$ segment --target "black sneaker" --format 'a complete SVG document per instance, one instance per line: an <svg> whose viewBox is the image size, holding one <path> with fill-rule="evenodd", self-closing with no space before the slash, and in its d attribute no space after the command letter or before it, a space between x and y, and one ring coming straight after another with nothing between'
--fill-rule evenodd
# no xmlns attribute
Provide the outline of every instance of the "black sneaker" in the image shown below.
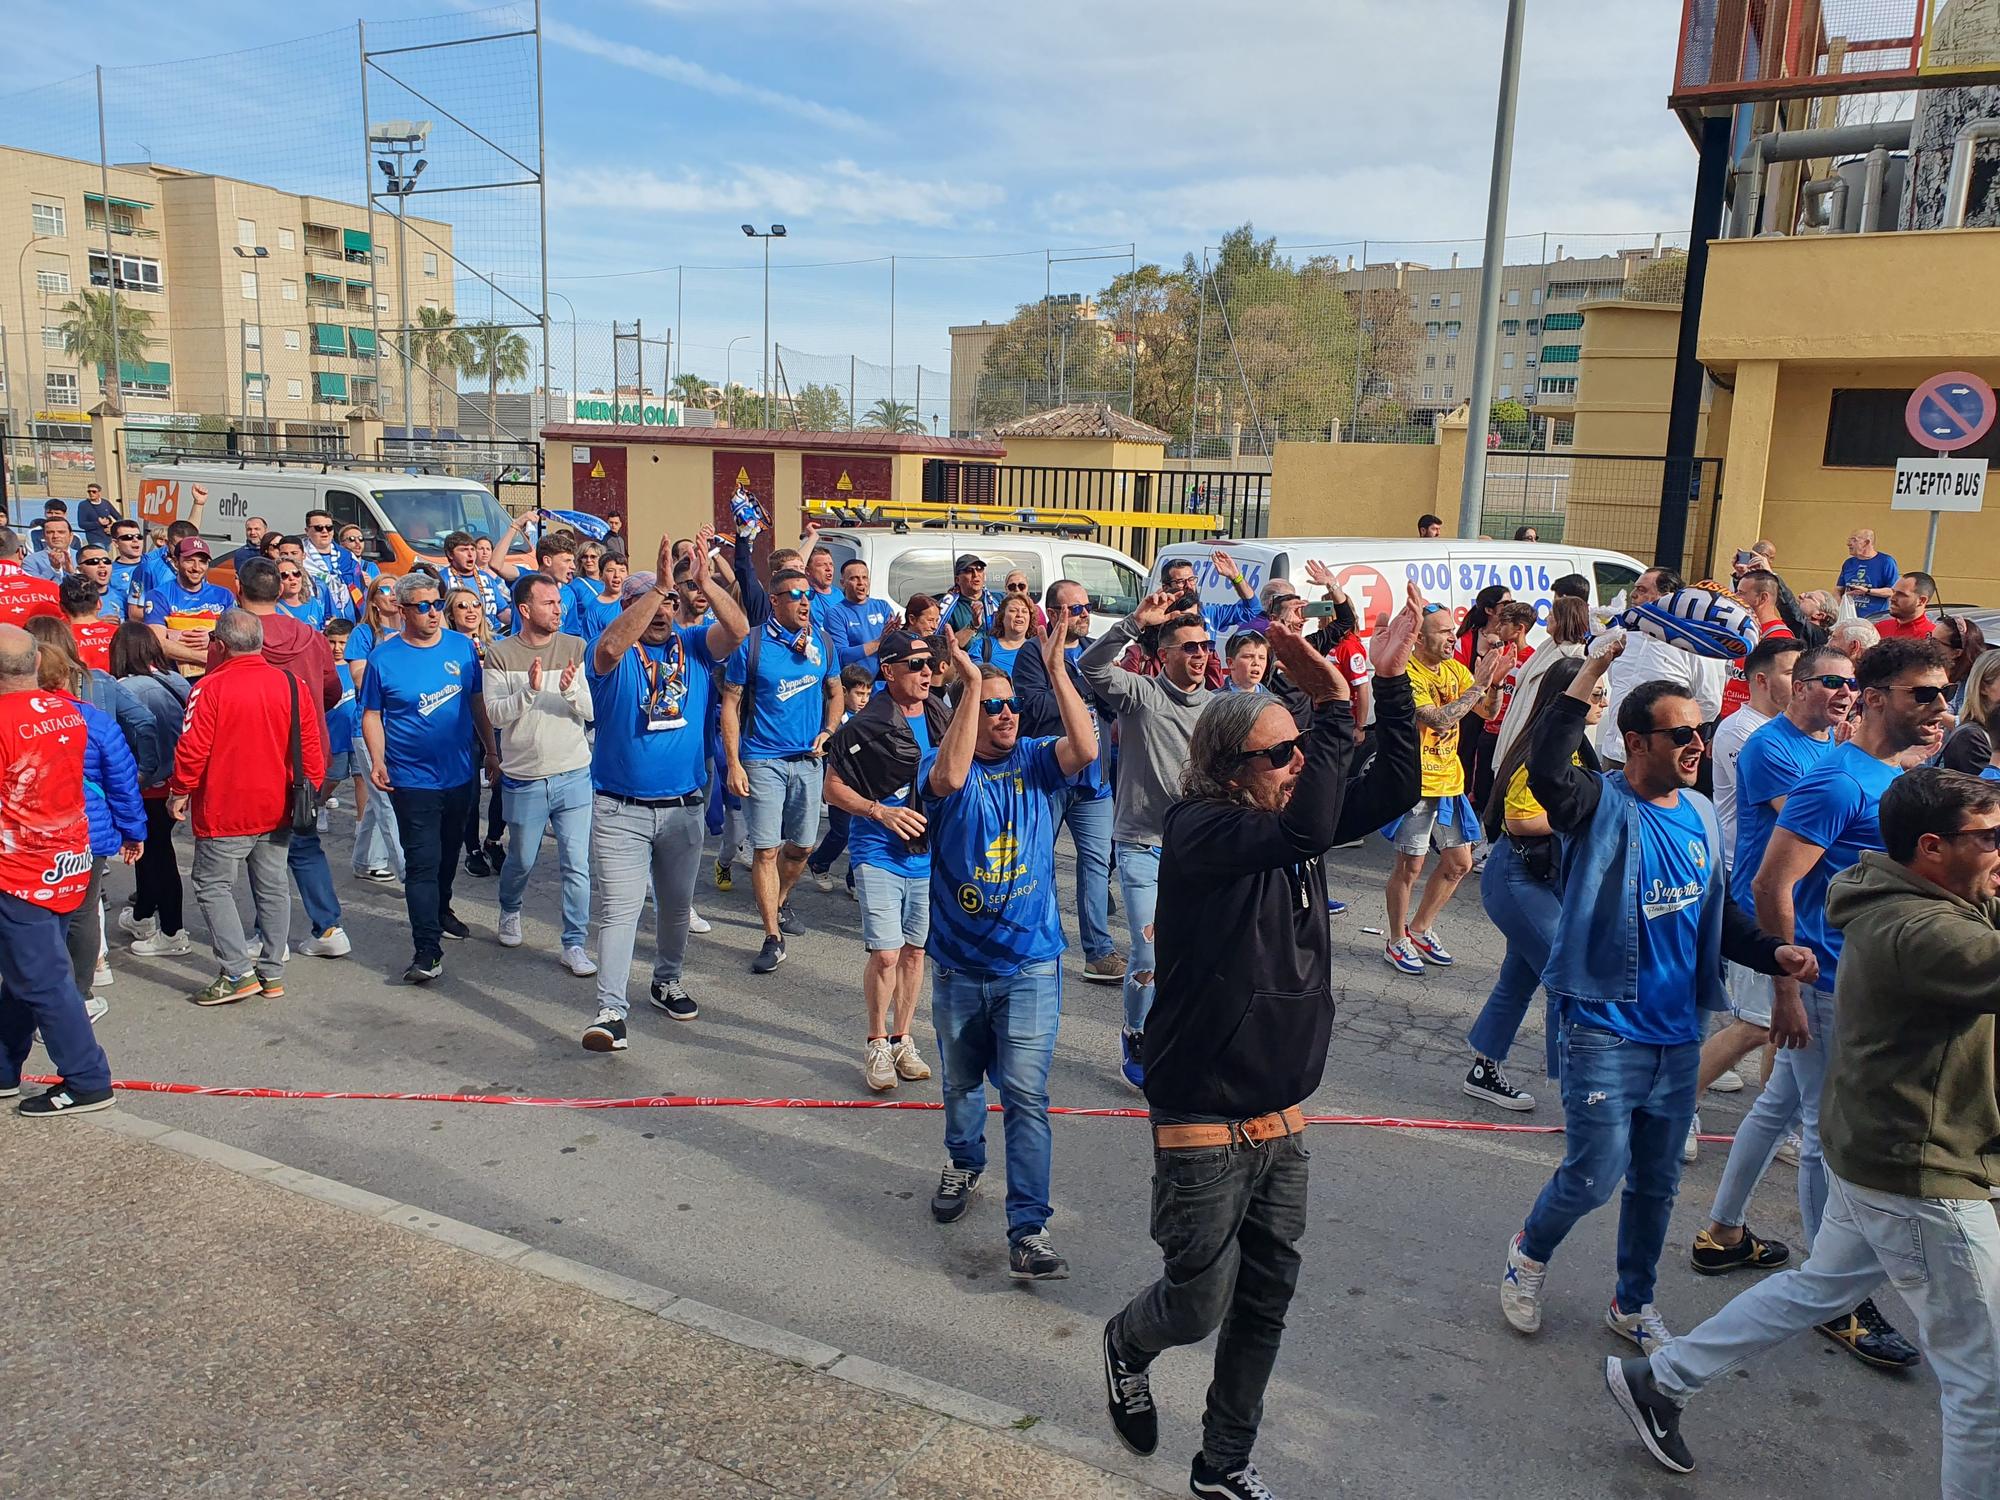
<svg viewBox="0 0 2000 1500"><path fill-rule="evenodd" d="M82 1090L61 1082L42 1093L23 1100L15 1109L18 1115L28 1118L54 1118L59 1116L94 1112L111 1107L115 1101L113 1091L108 1088L100 1090Z"/></svg>
<svg viewBox="0 0 2000 1500"><path fill-rule="evenodd" d="M779 907L777 917L780 932L785 935L801 935L807 930L803 920L797 916L791 904L787 902Z"/></svg>
<svg viewBox="0 0 2000 1500"><path fill-rule="evenodd" d="M657 1009L678 1021L691 1021L699 1016L698 1006L678 980L653 981L650 991L650 1003Z"/></svg>
<svg viewBox="0 0 2000 1500"><path fill-rule="evenodd" d="M415 956L403 975L404 982L408 984L424 984L439 977L443 971L443 961L441 955L427 957Z"/></svg>
<svg viewBox="0 0 2000 1500"><path fill-rule="evenodd" d="M1225 1471L1210 1464L1204 1453L1198 1452L1193 1459L1189 1485L1191 1495L1206 1497L1226 1497L1230 1500L1278 1500L1276 1493L1265 1483L1253 1464L1246 1462L1237 1468Z"/></svg>
<svg viewBox="0 0 2000 1500"><path fill-rule="evenodd" d="M1689 1254L1692 1270L1705 1275L1719 1275L1738 1269L1769 1270L1785 1266L1790 1258L1789 1246L1779 1241L1762 1239L1744 1225L1742 1239L1733 1245L1724 1245L1712 1237L1706 1228L1698 1231Z"/></svg>
<svg viewBox="0 0 2000 1500"><path fill-rule="evenodd" d="M1028 1280L1067 1279L1069 1272L1068 1263L1054 1248L1045 1230L1040 1230L1011 1242L1009 1248L1009 1270L1011 1278Z"/></svg>
<svg viewBox="0 0 2000 1500"><path fill-rule="evenodd" d="M584 1031L581 1040L584 1049L599 1052L626 1050L628 1046L626 1020L605 1008L599 1011L594 1021Z"/></svg>
<svg viewBox="0 0 2000 1500"><path fill-rule="evenodd" d="M1621 1411L1625 1414L1649 1453L1664 1467L1683 1475L1694 1471L1695 1460L1679 1433L1681 1409L1657 1388L1648 1358L1621 1358L1610 1355L1604 1365L1605 1386Z"/></svg>
<svg viewBox="0 0 2000 1500"><path fill-rule="evenodd" d="M1884 1318L1871 1299L1865 1300L1850 1314L1817 1326L1817 1331L1843 1347L1864 1364L1883 1369L1904 1370L1913 1368L1921 1362L1921 1353Z"/></svg>
<svg viewBox="0 0 2000 1500"><path fill-rule="evenodd" d="M1103 1358L1108 1410L1113 1428L1122 1443L1135 1454L1148 1457L1158 1449L1158 1418L1145 1368L1129 1365L1117 1355L1113 1336L1115 1318L1105 1325L1103 1336Z"/></svg>
<svg viewBox="0 0 2000 1500"><path fill-rule="evenodd" d="M443 937L450 939L463 941L470 936L470 928L450 910L440 914L439 923Z"/></svg>
<svg viewBox="0 0 2000 1500"><path fill-rule="evenodd" d="M1521 1112L1533 1110L1536 1102L1532 1095L1514 1086L1498 1063L1484 1057L1477 1057L1462 1084L1462 1093L1511 1111Z"/></svg>
<svg viewBox="0 0 2000 1500"><path fill-rule="evenodd" d="M931 1202L931 1212L938 1223L952 1223L963 1217L969 1206L969 1199L981 1181L982 1173L948 1165L942 1172L939 1184Z"/></svg>
<svg viewBox="0 0 2000 1500"><path fill-rule="evenodd" d="M488 864L494 875L498 876L503 872L506 859L506 851L504 845L498 842L489 841L484 844L483 849Z"/></svg>
<svg viewBox="0 0 2000 1500"><path fill-rule="evenodd" d="M10 1098L18 1096L21 1091L20 1079L16 1078L11 1081L0 1080L0 1098Z"/></svg>
<svg viewBox="0 0 2000 1500"><path fill-rule="evenodd" d="M758 974L766 974L771 972L783 962L786 956L785 945L781 937L767 935L758 955L751 964L751 972Z"/></svg>
<svg viewBox="0 0 2000 1500"><path fill-rule="evenodd" d="M466 856L464 866L466 873L472 876L483 878L490 877L497 873L492 867L483 851L475 850Z"/></svg>

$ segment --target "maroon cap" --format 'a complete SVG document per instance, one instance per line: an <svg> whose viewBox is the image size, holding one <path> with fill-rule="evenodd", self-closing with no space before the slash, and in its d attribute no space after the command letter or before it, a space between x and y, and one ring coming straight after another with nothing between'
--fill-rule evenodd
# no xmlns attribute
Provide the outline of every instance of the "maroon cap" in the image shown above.
<svg viewBox="0 0 2000 1500"><path fill-rule="evenodd" d="M184 537L174 545L174 556L176 560L194 556L211 557L210 548L204 539L197 537Z"/></svg>

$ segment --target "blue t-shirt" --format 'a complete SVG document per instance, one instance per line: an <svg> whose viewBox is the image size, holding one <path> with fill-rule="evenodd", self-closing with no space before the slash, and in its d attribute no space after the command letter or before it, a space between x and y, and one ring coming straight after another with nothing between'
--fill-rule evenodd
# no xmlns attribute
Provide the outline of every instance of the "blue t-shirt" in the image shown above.
<svg viewBox="0 0 2000 1500"><path fill-rule="evenodd" d="M341 696L337 704L326 713L329 754L337 755L349 753L358 732L359 711L356 690L350 670L344 661L336 664L336 673L341 689Z"/></svg>
<svg viewBox="0 0 2000 1500"><path fill-rule="evenodd" d="M839 666L826 652L824 641L808 629L805 652L795 651L793 635L771 620L737 647L726 663L725 682L745 687L745 696L751 699L751 722L741 741L740 756L743 761L769 760L807 753L827 724L823 681L838 674ZM747 684L751 649L761 636L756 684Z"/></svg>
<svg viewBox="0 0 2000 1500"><path fill-rule="evenodd" d="M901 840L873 818L855 815L850 822L848 845L850 866L871 865L911 878L927 879L932 868L929 853L910 853ZM919 753L919 767L923 766L933 750L924 713L920 704L919 711L906 720L915 737ZM911 806L911 786L905 786L890 795L878 799L884 807Z"/></svg>
<svg viewBox="0 0 2000 1500"><path fill-rule="evenodd" d="M172 564L167 555L166 548L162 546L146 552L134 566L133 590L142 602L156 589L175 580Z"/></svg>
<svg viewBox="0 0 2000 1500"><path fill-rule="evenodd" d="M172 629L211 629L222 613L236 606L235 595L220 585L205 582L192 590L185 589L176 577L146 595L144 623Z"/></svg>
<svg viewBox="0 0 2000 1500"><path fill-rule="evenodd" d="M1013 975L1025 964L1059 958L1066 945L1055 897L1053 794L1069 783L1055 754L1056 737L1021 739L1007 757L990 763L974 759L965 785L950 797L924 799L932 850L931 927L926 950L942 969L991 976ZM938 752L930 751L920 761L919 775L926 783Z"/></svg>
<svg viewBox="0 0 2000 1500"><path fill-rule="evenodd" d="M307 623L316 631L323 629L327 615L326 601L319 597L311 597L301 604L294 604L278 601L275 607L284 614Z"/></svg>
<svg viewBox="0 0 2000 1500"><path fill-rule="evenodd" d="M1837 574L1837 587L1841 589L1856 586L1875 588L1889 588L1896 582L1900 575L1896 559L1888 554L1879 552L1867 559L1848 557ZM1862 617L1877 617L1888 611L1887 597L1867 597L1854 600L1857 611Z"/></svg>
<svg viewBox="0 0 2000 1500"><path fill-rule="evenodd" d="M1819 959L1820 975L1816 988L1832 992L1843 939L1840 929L1828 921L1825 904L1832 877L1857 863L1864 850L1884 850L1877 817L1880 799L1902 769L1878 760L1850 742L1831 749L1796 785L1775 825L1826 852L1793 888L1796 940L1810 947Z"/></svg>
<svg viewBox="0 0 2000 1500"><path fill-rule="evenodd" d="M133 580L140 565L136 562L128 563L114 560L101 602L100 613L101 617L125 619L132 598Z"/></svg>
<svg viewBox="0 0 2000 1500"><path fill-rule="evenodd" d="M414 647L399 635L378 646L369 657L358 700L359 709L380 711L383 720L387 763L392 783L400 789L449 790L472 781L476 772L473 703L483 689L483 675L474 641L448 629L429 647Z"/></svg>
<svg viewBox="0 0 2000 1500"><path fill-rule="evenodd" d="M1980 772L1981 779L2000 781L2000 767L1989 765Z"/></svg>
<svg viewBox="0 0 2000 1500"><path fill-rule="evenodd" d="M343 658L347 662L366 662L372 654L376 643L374 628L370 624L362 623L356 625L349 635Z"/></svg>
<svg viewBox="0 0 2000 1500"><path fill-rule="evenodd" d="M839 667L859 663L879 678L879 659L865 650L866 646L879 638L894 610L885 602L871 598L855 604L843 595L831 596L822 609L818 596L812 601L816 620L825 618L825 630L834 643Z"/></svg>
<svg viewBox="0 0 2000 1500"><path fill-rule="evenodd" d="M704 730L712 688L713 659L707 645L707 626L675 624L675 639L655 645L640 643L624 654L609 673L599 675L594 668L594 651L586 654L586 669L593 700L592 785L599 791L646 799L680 797L704 788L708 780ZM656 722L673 727L650 728Z"/></svg>
<svg viewBox="0 0 2000 1500"><path fill-rule="evenodd" d="M991 635L982 638L977 656L982 662L989 663L1003 671L1011 678L1016 660L1027 642L1016 646L1007 646Z"/></svg>
<svg viewBox="0 0 2000 1500"><path fill-rule="evenodd" d="M577 576L560 587L562 610L560 627L562 632L588 639L593 632L589 631L586 624L597 606L597 597L601 587L596 581Z"/></svg>
<svg viewBox="0 0 2000 1500"><path fill-rule="evenodd" d="M1696 999L1696 978L1700 971L1699 924L1701 905L1716 873L1710 866L1705 825L1691 794L1683 793L1671 809L1640 799L1640 836L1638 969L1635 1002L1620 1004L1565 1003L1570 1019L1644 1044L1666 1046L1701 1042L1703 1029Z"/></svg>
<svg viewBox="0 0 2000 1500"><path fill-rule="evenodd" d="M831 613L833 604L845 597L839 589L833 587L823 591L814 588L810 602L811 620L815 629L833 637L838 646L841 642L840 631L834 622Z"/></svg>
<svg viewBox="0 0 2000 1500"><path fill-rule="evenodd" d="M1744 743L1736 764L1736 821L1737 833L1731 894L1744 913L1755 915L1753 883L1778 816L1770 805L1773 800L1789 796L1804 775L1834 747L1831 738L1815 739L1782 715L1757 728Z"/></svg>
<svg viewBox="0 0 2000 1500"><path fill-rule="evenodd" d="M622 612L624 605L616 601L606 603L594 596L587 603L579 602L577 614L577 632L587 642L594 641Z"/></svg>

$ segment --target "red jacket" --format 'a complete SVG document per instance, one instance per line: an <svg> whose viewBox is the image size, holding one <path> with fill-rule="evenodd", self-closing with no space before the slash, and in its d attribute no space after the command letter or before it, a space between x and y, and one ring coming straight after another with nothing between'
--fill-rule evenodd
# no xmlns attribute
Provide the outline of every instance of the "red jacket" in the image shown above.
<svg viewBox="0 0 2000 1500"><path fill-rule="evenodd" d="M65 620L57 584L26 574L17 560L0 560L0 624L10 624L24 627L31 618L46 617Z"/></svg>
<svg viewBox="0 0 2000 1500"><path fill-rule="evenodd" d="M191 796L191 823L196 837L261 836L286 824L290 781L289 740L294 680L257 654L227 658L195 683L189 697L185 725L176 753L170 793ZM326 740L310 689L298 688L302 757L307 778L316 786L326 777Z"/></svg>

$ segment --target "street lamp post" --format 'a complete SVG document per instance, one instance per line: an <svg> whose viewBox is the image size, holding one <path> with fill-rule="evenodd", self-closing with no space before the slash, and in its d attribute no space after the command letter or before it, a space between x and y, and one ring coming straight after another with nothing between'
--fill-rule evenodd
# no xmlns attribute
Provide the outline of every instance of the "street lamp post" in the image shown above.
<svg viewBox="0 0 2000 1500"><path fill-rule="evenodd" d="M402 371L404 430L405 445L413 442L413 374L404 232L408 197L428 163L420 157L406 172L405 160L423 150L431 122L392 121L370 126L369 148L391 159L378 159L377 164L387 180L383 192L397 200L396 254L399 310L398 315Z"/></svg>
<svg viewBox="0 0 2000 1500"><path fill-rule="evenodd" d="M256 324L259 334L259 394L260 416L268 425L268 365L264 343L265 331L261 315L262 266L258 266L253 272L256 289L255 302ZM243 389L239 403L242 422L247 426L247 342L242 333L243 325L239 319L239 360ZM239 245L232 247L236 256L259 262L269 257L269 249L261 245L247 247Z"/></svg>
<svg viewBox="0 0 2000 1500"><path fill-rule="evenodd" d="M770 267L770 239L787 236L787 230L783 224L772 224L767 231L759 231L750 223L741 224L742 232L748 237L762 240L764 252L763 345L763 372L762 377L764 416L764 428L769 429L771 425L770 369L771 365L769 273Z"/></svg>

